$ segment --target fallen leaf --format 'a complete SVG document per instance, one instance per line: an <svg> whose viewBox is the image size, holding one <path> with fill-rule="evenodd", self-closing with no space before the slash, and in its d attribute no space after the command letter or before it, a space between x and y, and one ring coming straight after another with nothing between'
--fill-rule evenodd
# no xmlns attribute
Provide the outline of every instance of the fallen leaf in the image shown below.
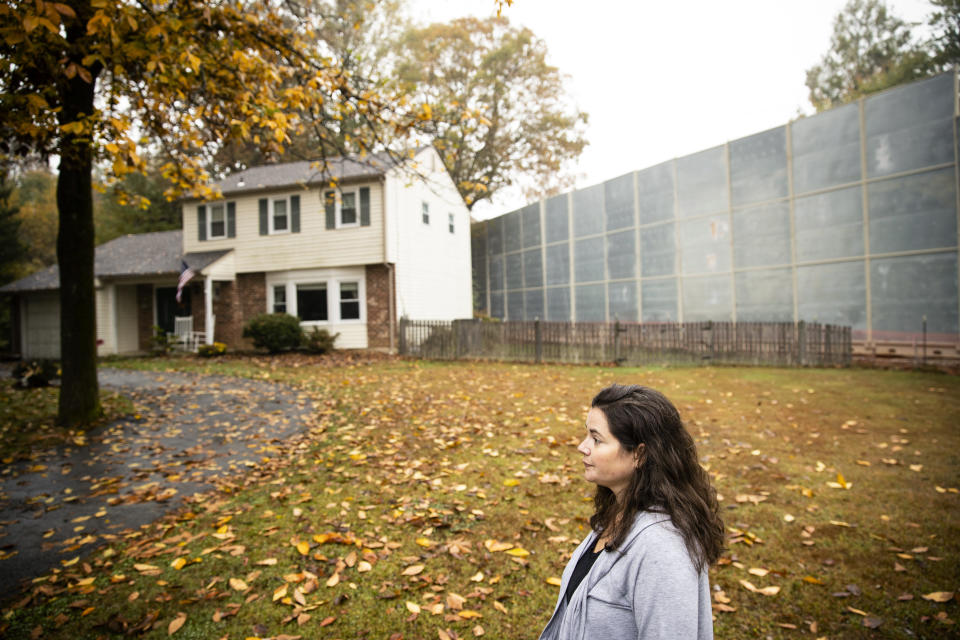
<svg viewBox="0 0 960 640"><path fill-rule="evenodd" d="M417 604L413 602L407 601L405 602L406 607L411 613L415 614L419 614L421 611L421 607Z"/></svg>
<svg viewBox="0 0 960 640"><path fill-rule="evenodd" d="M177 616L169 623L168 628L168 635L172 635L183 626L187 619L186 613L178 612Z"/></svg>
<svg viewBox="0 0 960 640"><path fill-rule="evenodd" d="M942 603L948 602L954 598L954 592L938 591L922 595L921 597L926 600L935 602Z"/></svg>
<svg viewBox="0 0 960 640"><path fill-rule="evenodd" d="M548 577L546 580L547 583L551 585L559 587L563 584L561 578L557 577Z"/></svg>
<svg viewBox="0 0 960 640"><path fill-rule="evenodd" d="M424 569L424 565L412 565L402 570L402 575L407 576L414 576L420 574Z"/></svg>
<svg viewBox="0 0 960 640"><path fill-rule="evenodd" d="M515 546L511 543L505 542L501 542L492 539L488 539L483 542L485 548L492 553L496 552L505 551L511 549Z"/></svg>
<svg viewBox="0 0 960 640"><path fill-rule="evenodd" d="M244 580L237 578L229 578L229 584L231 588L237 591L246 591L249 587Z"/></svg>
<svg viewBox="0 0 960 640"><path fill-rule="evenodd" d="M517 557L526 557L530 555L530 552L522 548L517 547L508 550L505 552L509 555Z"/></svg>

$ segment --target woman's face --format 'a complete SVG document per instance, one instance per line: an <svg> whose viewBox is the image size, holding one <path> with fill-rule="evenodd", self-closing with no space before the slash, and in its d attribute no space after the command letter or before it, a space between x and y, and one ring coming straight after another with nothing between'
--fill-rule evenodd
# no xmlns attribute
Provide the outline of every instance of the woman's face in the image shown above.
<svg viewBox="0 0 960 640"><path fill-rule="evenodd" d="M608 422L601 409L591 408L587 416L586 423L587 435L577 448L583 456L584 472L585 479L598 485L606 487L619 496L628 485L631 477L637 466L637 458L631 453L625 450L610 432Z"/></svg>

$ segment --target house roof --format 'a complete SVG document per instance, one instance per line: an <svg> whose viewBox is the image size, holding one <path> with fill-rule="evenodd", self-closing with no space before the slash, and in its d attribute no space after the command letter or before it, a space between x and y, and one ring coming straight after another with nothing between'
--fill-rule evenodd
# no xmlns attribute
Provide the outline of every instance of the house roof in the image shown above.
<svg viewBox="0 0 960 640"><path fill-rule="evenodd" d="M335 178L340 181L383 176L391 168L399 163L385 151L362 158L340 157L327 160L327 172L320 165L320 161L301 161L258 166L234 173L214 184L224 196L248 192L285 187L324 184Z"/></svg>
<svg viewBox="0 0 960 640"><path fill-rule="evenodd" d="M230 250L213 251L182 254L182 230L127 235L117 238L96 248L94 271L97 278L176 275L180 273L182 260L197 272L227 254ZM11 293L31 291L52 290L59 288L59 269L54 265L0 288L0 292Z"/></svg>

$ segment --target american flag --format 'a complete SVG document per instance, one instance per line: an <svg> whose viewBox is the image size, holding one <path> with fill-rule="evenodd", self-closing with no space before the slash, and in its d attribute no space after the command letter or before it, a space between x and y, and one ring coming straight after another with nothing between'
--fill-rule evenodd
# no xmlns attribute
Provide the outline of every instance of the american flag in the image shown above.
<svg viewBox="0 0 960 640"><path fill-rule="evenodd" d="M195 274L194 270L187 265L185 261L181 260L181 271L178 283L176 297L176 301L180 304L184 286L190 281Z"/></svg>

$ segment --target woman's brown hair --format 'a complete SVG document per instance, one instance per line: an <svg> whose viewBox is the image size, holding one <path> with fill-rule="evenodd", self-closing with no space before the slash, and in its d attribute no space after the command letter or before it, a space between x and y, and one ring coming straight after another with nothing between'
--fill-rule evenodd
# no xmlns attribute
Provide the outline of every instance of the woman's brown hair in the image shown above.
<svg viewBox="0 0 960 640"><path fill-rule="evenodd" d="M636 513L645 510L662 512L669 515L673 525L681 534L697 570L715 563L723 549L724 531L715 492L707 473L699 463L695 443L683 424L676 407L659 391L642 386L614 384L600 391L590 404L604 413L611 433L627 453L635 454L643 444L639 464L619 502L615 494L606 487L598 486L595 498L595 512L589 521L594 530L610 532L608 547L615 549L621 545L629 531Z"/></svg>

